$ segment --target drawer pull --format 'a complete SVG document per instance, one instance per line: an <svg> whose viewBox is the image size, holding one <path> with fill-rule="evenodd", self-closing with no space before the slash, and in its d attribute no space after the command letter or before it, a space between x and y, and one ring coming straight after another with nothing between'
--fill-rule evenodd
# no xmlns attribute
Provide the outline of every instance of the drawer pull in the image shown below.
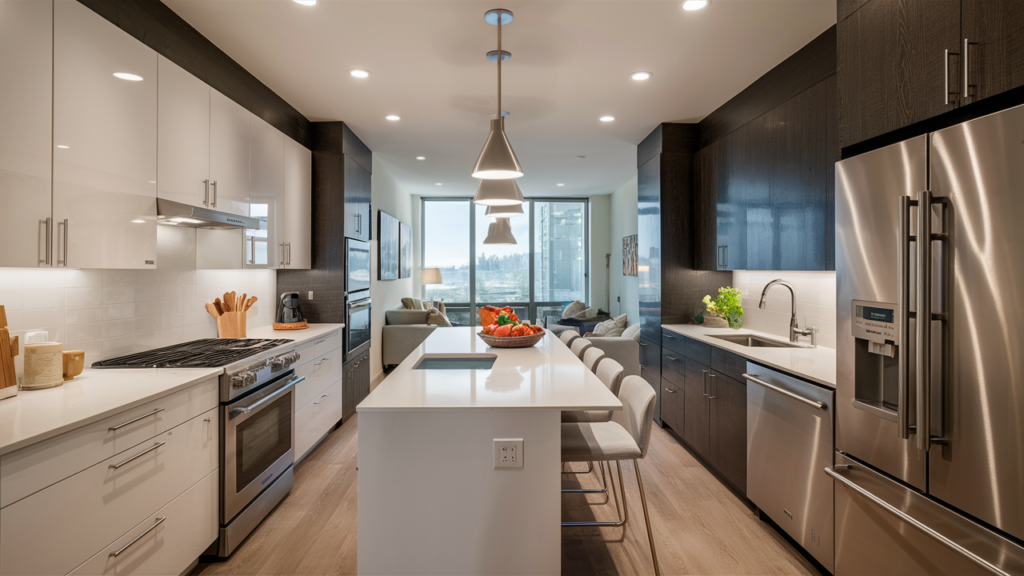
<svg viewBox="0 0 1024 576"><path fill-rule="evenodd" d="M153 416L163 411L163 408L157 408L151 412L138 417L129 421L123 423L119 425L109 428L110 431L115 431L121 428L129 425L148 417Z"/></svg>
<svg viewBox="0 0 1024 576"><path fill-rule="evenodd" d="M322 339L324 340L320 340L316 342L315 341L315 345L319 345L324 343L328 340L326 339Z"/></svg>
<svg viewBox="0 0 1024 576"><path fill-rule="evenodd" d="M666 387L665 386L664 391L671 393L675 393L676 391Z"/></svg>
<svg viewBox="0 0 1024 576"><path fill-rule="evenodd" d="M108 467L114 469L118 469L123 466L143 456L148 453L153 451L166 444L164 442L159 442L153 446L148 449L125 460L118 464L113 464Z"/></svg>
<svg viewBox="0 0 1024 576"><path fill-rule="evenodd" d="M330 395L325 394L324 396L323 394L317 402L314 402L314 405L318 405L325 399Z"/></svg>
<svg viewBox="0 0 1024 576"><path fill-rule="evenodd" d="M130 542L117 551L110 553L110 557L117 557L124 552L142 538L155 529L166 520L166 517L158 517L154 525L149 528Z"/></svg>
<svg viewBox="0 0 1024 576"><path fill-rule="evenodd" d="M667 356L664 357L670 360L675 361L679 360L675 357L665 355Z"/></svg>
<svg viewBox="0 0 1024 576"><path fill-rule="evenodd" d="M329 358L325 357L318 362L313 365L316 367L318 367L325 362L329 360Z"/></svg>

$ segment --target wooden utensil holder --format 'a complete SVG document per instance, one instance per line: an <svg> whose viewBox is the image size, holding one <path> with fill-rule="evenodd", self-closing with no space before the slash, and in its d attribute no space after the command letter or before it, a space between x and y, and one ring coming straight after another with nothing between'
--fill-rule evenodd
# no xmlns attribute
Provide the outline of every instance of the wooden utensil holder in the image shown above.
<svg viewBox="0 0 1024 576"><path fill-rule="evenodd" d="M217 318L218 338L246 338L246 311L233 311L231 312L226 312Z"/></svg>

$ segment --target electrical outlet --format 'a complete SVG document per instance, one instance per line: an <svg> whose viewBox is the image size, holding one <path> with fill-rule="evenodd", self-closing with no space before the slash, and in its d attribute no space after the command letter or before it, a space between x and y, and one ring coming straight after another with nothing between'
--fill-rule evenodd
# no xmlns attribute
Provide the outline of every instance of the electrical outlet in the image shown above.
<svg viewBox="0 0 1024 576"><path fill-rule="evenodd" d="M521 468L524 466L523 461L523 439L494 439L494 468Z"/></svg>
<svg viewBox="0 0 1024 576"><path fill-rule="evenodd" d="M308 300L312 301L314 298L314 292L312 291L308 291Z"/></svg>

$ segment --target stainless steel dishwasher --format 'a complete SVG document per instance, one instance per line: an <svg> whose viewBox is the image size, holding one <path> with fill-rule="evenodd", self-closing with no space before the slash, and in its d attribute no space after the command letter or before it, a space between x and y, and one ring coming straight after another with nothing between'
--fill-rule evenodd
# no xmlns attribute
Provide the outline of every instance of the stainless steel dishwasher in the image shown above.
<svg viewBox="0 0 1024 576"><path fill-rule="evenodd" d="M833 463L833 415L834 391L749 362L744 377L748 382L747 391L747 497L829 571L834 573L833 500L833 482L823 471Z"/></svg>

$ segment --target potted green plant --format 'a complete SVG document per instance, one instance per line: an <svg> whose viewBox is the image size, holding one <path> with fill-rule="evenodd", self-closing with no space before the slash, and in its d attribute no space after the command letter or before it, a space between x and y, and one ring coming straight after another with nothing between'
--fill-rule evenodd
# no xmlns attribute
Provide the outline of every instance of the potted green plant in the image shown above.
<svg viewBox="0 0 1024 576"><path fill-rule="evenodd" d="M740 290L728 286L718 289L718 297L713 302L708 294L703 298L704 310L697 318L707 327L728 327L736 329L742 328L744 317L742 302L742 294Z"/></svg>

